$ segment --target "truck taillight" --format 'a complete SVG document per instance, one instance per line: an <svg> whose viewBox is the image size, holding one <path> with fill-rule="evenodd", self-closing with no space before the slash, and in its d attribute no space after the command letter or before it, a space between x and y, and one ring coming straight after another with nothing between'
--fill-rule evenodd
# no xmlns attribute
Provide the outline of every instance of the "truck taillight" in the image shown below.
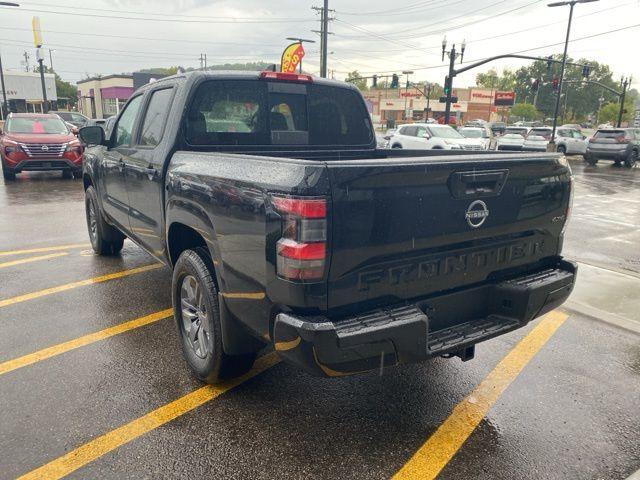
<svg viewBox="0 0 640 480"><path fill-rule="evenodd" d="M321 279L324 275L326 263L326 248L327 226L326 218L327 208L326 199L313 197L271 196L271 200L275 209L282 217L282 237L278 241L276 246L277 254L277 272L279 276L288 280L301 281L312 281Z"/></svg>
<svg viewBox="0 0 640 480"><path fill-rule="evenodd" d="M260 79L271 80L286 81L308 83L313 83L313 78L311 75L303 74L280 72L264 71L260 73Z"/></svg>

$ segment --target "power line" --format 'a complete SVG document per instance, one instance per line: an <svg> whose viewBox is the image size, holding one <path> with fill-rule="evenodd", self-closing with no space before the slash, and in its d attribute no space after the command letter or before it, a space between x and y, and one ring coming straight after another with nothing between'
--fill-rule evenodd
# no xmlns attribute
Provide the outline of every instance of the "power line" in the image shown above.
<svg viewBox="0 0 640 480"><path fill-rule="evenodd" d="M127 20L176 23L195 23L218 24L261 24L280 23L303 22L312 22L315 20L303 18L273 19L275 20L267 19L263 20L257 19L229 17L225 20L214 19L210 20L198 19L190 20L170 18L135 17L106 15L72 12L65 12L27 8L19 8L21 12L45 13L57 15L86 17L116 19L119 20ZM3 10L9 7L2 7Z"/></svg>
<svg viewBox="0 0 640 480"><path fill-rule="evenodd" d="M572 39L568 43L572 43L598 37L631 29L640 27L640 23L631 25L589 35ZM512 52L508 52L508 54L519 54L556 46L560 45L564 45L565 41L548 44ZM439 64L441 65L434 65L415 68L415 70L428 70L442 68L448 68L447 65ZM380 74L387 73L396 73L396 70L388 70L384 71L370 71L360 72L365 74L372 73L376 73ZM468 64L483 60L491 57L484 57L486 58L467 60L460 63L462 64Z"/></svg>
<svg viewBox="0 0 640 480"><path fill-rule="evenodd" d="M82 10L96 11L101 12L107 12L123 14L162 16L171 17L171 18L180 17L202 19L211 19L216 20L220 19L235 20L255 20L255 17L213 16L189 15L170 13L159 13L135 11L97 8L93 7L87 7L83 5ZM27 1L28 2L20 2L24 5L32 5L41 7L60 8L74 10L78 7L75 5L63 5L59 4L43 3ZM286 17L273 17L269 20L276 20L285 22L292 21L298 21L301 19Z"/></svg>

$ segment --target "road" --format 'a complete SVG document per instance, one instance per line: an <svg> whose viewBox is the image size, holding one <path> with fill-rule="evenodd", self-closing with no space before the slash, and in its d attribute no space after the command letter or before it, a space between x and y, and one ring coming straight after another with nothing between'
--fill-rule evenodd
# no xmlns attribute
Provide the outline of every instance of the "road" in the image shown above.
<svg viewBox="0 0 640 480"><path fill-rule="evenodd" d="M512 479L625 479L640 467L640 318L636 302L640 272L640 168L625 170L603 164L587 168L573 161L576 184L573 216L565 241L565 254L580 262L580 282L568 306L522 329L478 346L474 361L438 359L427 363L339 379L317 379L279 361L268 350L251 373L234 384L204 388L189 373L181 357L176 328L170 316L170 272L129 241L119 258L96 258L89 249L84 216L82 184L47 173L22 175L16 183L0 186L0 478L168 478L371 478Z"/></svg>

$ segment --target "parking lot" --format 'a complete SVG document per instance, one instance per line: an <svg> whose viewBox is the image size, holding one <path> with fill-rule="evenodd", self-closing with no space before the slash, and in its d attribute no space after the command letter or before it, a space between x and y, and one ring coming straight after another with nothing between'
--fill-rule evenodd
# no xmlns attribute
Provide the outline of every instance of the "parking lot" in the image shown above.
<svg viewBox="0 0 640 480"><path fill-rule="evenodd" d="M427 363L338 379L318 379L278 361L274 353L266 350L251 372L235 382L216 387L204 386L192 377L182 357L170 306L170 271L128 240L120 257L108 258L92 255L86 231L82 180L64 180L56 173L22 174L16 182L0 186L0 478L165 478L169 477L248 478L472 478L517 479L542 478L624 479L640 468L640 228L640 168L625 169L603 162L590 168L577 158L572 161L576 183L574 207L563 253L580 264L579 282L568 304L522 329L479 345L473 361L438 359Z"/></svg>

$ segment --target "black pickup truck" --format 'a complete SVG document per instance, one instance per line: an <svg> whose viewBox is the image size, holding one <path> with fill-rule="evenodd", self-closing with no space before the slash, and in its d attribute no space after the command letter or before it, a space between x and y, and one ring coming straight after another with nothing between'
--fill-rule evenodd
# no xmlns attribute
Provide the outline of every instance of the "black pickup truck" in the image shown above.
<svg viewBox="0 0 640 480"><path fill-rule="evenodd" d="M173 269L172 300L185 358L198 377L211 383L246 372L265 343L272 344L281 357L317 375L338 376L441 356L473 357L475 344L518 328L561 304L573 289L577 267L560 256L571 202L572 175L563 156L556 154L513 154L378 150L370 118L361 94L348 84L302 75L270 72L214 73L195 72L161 79L136 91L118 117L109 139L100 127L84 127L79 133L85 144L84 183L89 234L94 250L101 255L119 254L126 236Z"/></svg>

